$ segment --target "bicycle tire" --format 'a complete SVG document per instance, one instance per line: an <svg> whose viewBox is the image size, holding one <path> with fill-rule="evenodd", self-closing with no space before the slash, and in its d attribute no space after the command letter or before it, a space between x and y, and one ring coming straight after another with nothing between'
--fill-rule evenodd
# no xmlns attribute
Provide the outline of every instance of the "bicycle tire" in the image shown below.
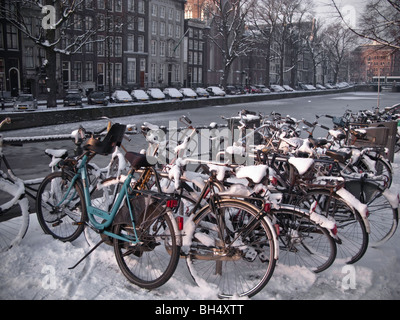
<svg viewBox="0 0 400 320"><path fill-rule="evenodd" d="M140 242L136 245L114 238L113 243L115 256L120 269L124 275L129 281L138 286L150 290L161 286L167 282L175 272L180 256L180 247L176 233L174 223L165 211L156 217L149 217L149 219L145 219L139 224L135 226L138 237ZM117 235L131 235L134 241L136 239L133 230L132 224L122 223L114 226L113 233ZM161 232L159 235L155 232Z"/></svg>
<svg viewBox="0 0 400 320"><path fill-rule="evenodd" d="M270 279L274 271L276 263L275 254L275 233L260 215L258 210L241 200L229 199L218 200L219 220L209 205L202 208L193 219L194 227L193 234L185 235L188 237L192 236L186 257L186 262L193 279L199 286L206 285L217 289L219 298L227 298L249 296L253 296L262 290ZM219 236L217 230L223 231L223 236Z"/></svg>
<svg viewBox="0 0 400 320"><path fill-rule="evenodd" d="M397 230L399 217L398 210L398 198L388 190L373 182L354 180L346 182L346 189L363 203L367 205L369 213L368 219L370 223L370 246L377 247L387 242Z"/></svg>
<svg viewBox="0 0 400 320"><path fill-rule="evenodd" d="M355 209L348 205L344 199L328 190L322 189L307 190L307 194L301 197L297 200L296 205L301 208L310 209L315 202L318 204L315 209L316 213L321 214L327 217L332 217L335 219L338 231L337 235L339 238L337 249L337 258L342 259L348 264L354 263L360 260L367 250L369 241L369 235L366 226L360 213Z"/></svg>
<svg viewBox="0 0 400 320"><path fill-rule="evenodd" d="M15 195L19 187L13 182L7 179L1 179L1 184L0 197L1 201L0 212L0 252L6 251L19 244L25 236L29 227L29 203L27 198L22 194L22 198L15 200Z"/></svg>
<svg viewBox="0 0 400 320"><path fill-rule="evenodd" d="M279 240L279 257L278 266L280 263L291 266L295 265L307 268L316 273L322 272L330 267L336 259L337 251L336 243L328 230L310 219L307 213L285 207L276 208L272 208L271 213L277 220L280 230L278 238Z"/></svg>
<svg viewBox="0 0 400 320"><path fill-rule="evenodd" d="M36 204L37 217L40 225L44 232L51 235L55 238L65 242L72 241L78 238L83 231L88 220L85 203L83 190L79 182L76 182L71 190L72 194L68 199L63 200L66 191L67 191L73 177L70 173L60 171L51 174L44 178L38 189ZM58 205L63 201L62 206Z"/></svg>

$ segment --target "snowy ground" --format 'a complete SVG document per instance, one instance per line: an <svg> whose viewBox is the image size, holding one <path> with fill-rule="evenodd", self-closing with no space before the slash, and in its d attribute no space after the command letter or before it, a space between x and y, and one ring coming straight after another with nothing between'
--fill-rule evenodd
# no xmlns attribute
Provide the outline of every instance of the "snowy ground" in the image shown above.
<svg viewBox="0 0 400 320"><path fill-rule="evenodd" d="M0 299L7 300L21 299L26 300L68 299L75 300L85 299L94 300L102 299L109 300L171 300L175 301L180 300L216 300L215 292L206 288L199 288L192 282L184 261L180 262L175 274L166 285L152 291L143 290L129 283L121 273L115 260L112 248L105 245L97 250L83 263L74 270L67 269L83 256L88 248L83 236L72 243L62 243L43 233L34 214L32 214L30 229L20 245L0 255ZM399 244L400 232L398 231L392 238L380 248L369 248L365 256L353 266L346 266L337 262L326 271L320 274L315 274L303 268L278 265L272 278L266 287L251 300L285 300L306 299L319 300L334 299L341 300L364 299L379 300L400 298L400 248ZM397 191L400 186L400 179L397 173L392 188ZM400 167L400 155L397 155L394 164L395 173Z"/></svg>

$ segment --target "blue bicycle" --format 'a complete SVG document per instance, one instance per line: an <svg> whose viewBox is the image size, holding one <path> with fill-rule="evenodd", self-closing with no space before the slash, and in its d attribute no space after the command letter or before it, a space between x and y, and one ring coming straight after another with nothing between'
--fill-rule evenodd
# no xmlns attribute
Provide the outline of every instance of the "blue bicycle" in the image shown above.
<svg viewBox="0 0 400 320"><path fill-rule="evenodd" d="M106 243L113 246L115 254L119 267L127 279L138 286L148 289L154 289L166 283L173 274L177 266L180 254L181 237L171 209L178 204L172 196L147 190L136 190L133 175L136 169L151 166L145 155L132 152L128 152L124 155L132 167L125 178L114 177L119 187L118 194L110 210L106 211L102 208L97 207L92 200L90 187L92 178L88 165L89 161L96 155L107 155L113 152L115 148L120 145L123 138L126 126L121 124L114 124L102 141L97 137L91 136L84 147L85 152L81 156L64 160L60 171L48 175L40 185L37 196L36 207L38 220L45 233L50 234L55 238L64 241L72 241L79 237L85 227L91 228L101 235L101 239L73 268L81 262L101 244Z"/></svg>

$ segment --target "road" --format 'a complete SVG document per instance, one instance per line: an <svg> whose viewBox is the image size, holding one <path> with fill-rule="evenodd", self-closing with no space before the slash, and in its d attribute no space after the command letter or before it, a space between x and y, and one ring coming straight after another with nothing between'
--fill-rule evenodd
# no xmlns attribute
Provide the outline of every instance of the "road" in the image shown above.
<svg viewBox="0 0 400 320"><path fill-rule="evenodd" d="M228 117L237 115L238 111L245 109L268 114L273 111L286 115L288 114L298 119L303 118L313 122L316 114L329 114L339 116L343 114L346 109L357 111L363 109L374 109L378 104L378 93L366 92L353 92L328 95L304 97L270 101L208 107L203 108L134 116L113 119L113 121L128 124L135 124L139 127L145 121L159 125L169 126L169 121L177 121L180 116L186 115L192 120L194 125L207 125L213 122L227 124L220 116ZM38 143L28 143L21 147L8 147L3 151L18 176L25 179L37 178L46 175L49 171L49 159L44 153L45 148L65 148L73 155L74 145L72 141L54 141ZM9 131L5 132L4 137L28 137L42 135L67 134L82 125L89 130L97 130L106 124L105 119L80 123L76 123L21 130ZM400 102L400 93L382 92L379 96L379 107L383 108ZM130 142L124 142L124 146L133 151L137 151L147 146L142 135L134 135ZM108 157L97 156L95 160L101 164L107 161ZM331 127L333 123L328 119L324 119L322 123Z"/></svg>

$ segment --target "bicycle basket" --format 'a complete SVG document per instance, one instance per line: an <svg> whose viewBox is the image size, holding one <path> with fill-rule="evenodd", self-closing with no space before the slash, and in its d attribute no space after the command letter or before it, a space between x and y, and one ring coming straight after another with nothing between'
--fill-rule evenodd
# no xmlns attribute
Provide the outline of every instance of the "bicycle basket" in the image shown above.
<svg viewBox="0 0 400 320"><path fill-rule="evenodd" d="M148 228L157 217L160 216L165 208L165 201L154 198L151 194L148 195L140 194L129 197L129 203L132 211L133 217L136 227L143 229ZM122 207L119 210L112 224L131 224L131 218L127 202L126 201Z"/></svg>
<svg viewBox="0 0 400 320"><path fill-rule="evenodd" d="M127 126L116 123L112 126L102 141L93 137L88 140L84 147L87 150L103 155L107 155L114 152L116 146L120 146Z"/></svg>

